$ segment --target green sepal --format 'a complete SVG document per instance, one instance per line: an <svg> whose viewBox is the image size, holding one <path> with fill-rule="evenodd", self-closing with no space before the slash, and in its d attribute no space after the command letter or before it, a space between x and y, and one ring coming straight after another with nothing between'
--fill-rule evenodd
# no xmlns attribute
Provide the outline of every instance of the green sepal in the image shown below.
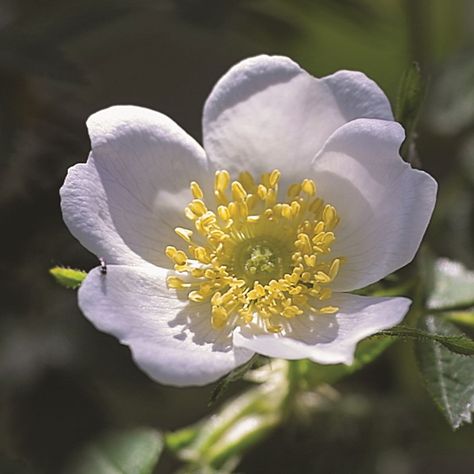
<svg viewBox="0 0 474 474"><path fill-rule="evenodd" d="M69 268L65 267L57 266L50 269L49 272L59 284L69 289L76 289L80 286L82 282L87 276L87 272L82 270Z"/></svg>
<svg viewBox="0 0 474 474"><path fill-rule="evenodd" d="M396 120L402 124L406 132L406 139L401 148L401 154L408 162L413 162L416 155L413 145L416 137L415 132L420 110L425 96L425 87L421 72L420 66L417 62L413 62L405 71L401 79L398 92L395 110L395 114Z"/></svg>

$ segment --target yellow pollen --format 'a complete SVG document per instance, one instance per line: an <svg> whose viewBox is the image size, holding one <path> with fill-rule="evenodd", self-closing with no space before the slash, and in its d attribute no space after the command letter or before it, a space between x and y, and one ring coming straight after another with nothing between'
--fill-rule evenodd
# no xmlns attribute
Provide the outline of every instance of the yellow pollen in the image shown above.
<svg viewBox="0 0 474 474"><path fill-rule="evenodd" d="M343 256L333 256L331 247L336 238L334 231L340 221L336 209L318 196L314 180L306 179L288 186L286 201L278 202L281 172L277 170L263 174L258 183L248 171L240 173L238 180L233 181L226 170L215 172L214 195L207 201L200 185L194 181L190 183L192 199L184 211L185 216L191 221L195 231L177 226L175 232L188 245L185 251L168 245L165 252L178 274L168 276L167 282L170 289L187 292L188 300L198 303L208 302L211 306L211 324L217 330L226 326L256 324L271 333L278 333L286 330L292 319L307 315L326 315L336 313L340 308L329 304L332 297L331 283L336 279L341 266L345 260Z"/></svg>

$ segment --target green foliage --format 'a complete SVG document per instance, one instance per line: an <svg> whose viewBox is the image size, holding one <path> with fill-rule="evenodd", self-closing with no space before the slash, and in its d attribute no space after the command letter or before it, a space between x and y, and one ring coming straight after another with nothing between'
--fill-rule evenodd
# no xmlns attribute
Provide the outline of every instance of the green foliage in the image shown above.
<svg viewBox="0 0 474 474"><path fill-rule="evenodd" d="M177 431L168 433L166 435L165 440L167 448L173 452L178 453L185 448L190 445L196 438L199 434L201 426L199 422L198 424L183 428Z"/></svg>
<svg viewBox="0 0 474 474"><path fill-rule="evenodd" d="M399 87L395 111L396 119L404 126L407 136L401 150L401 155L411 162L413 161L415 133L415 130L425 93L425 88L419 64L414 62L406 70L402 77Z"/></svg>
<svg viewBox="0 0 474 474"><path fill-rule="evenodd" d="M420 319L418 329L408 328L401 329L409 337L417 337L416 350L418 364L426 385L434 400L446 417L453 429L459 428L463 423L472 421L472 404L474 400L474 357L467 357L474 355L474 341L461 332L452 322L459 323L468 326L474 324L474 315L472 311L463 311L474 306L474 273L467 270L460 264L446 259L438 259L433 266L433 288L427 302L429 314ZM391 331L400 331L399 327Z"/></svg>
<svg viewBox="0 0 474 474"><path fill-rule="evenodd" d="M457 262L446 259L438 259L434 266L434 287L431 295L428 300L427 304L429 308L439 311L447 311L453 309L468 309L474 306L474 272L466 270L464 266Z"/></svg>
<svg viewBox="0 0 474 474"><path fill-rule="evenodd" d="M419 366L430 394L445 416L453 429L459 428L463 423L472 421L472 415L474 395L474 358L459 355L436 343L434 339L425 343L418 341L416 345L416 352ZM452 324L440 317L431 315L424 318L420 321L420 327L426 332L437 335L442 334L446 337L462 337L462 333Z"/></svg>
<svg viewBox="0 0 474 474"><path fill-rule="evenodd" d="M426 342L432 343L434 342L442 345L450 351L460 355L470 356L474 355L474 341L461 333L459 334L439 334L434 331L425 331L420 329L403 326L399 326L390 330L383 331L379 334L390 336L415 339L421 343Z"/></svg>
<svg viewBox="0 0 474 474"><path fill-rule="evenodd" d="M423 82L420 67L417 62L413 62L405 71L400 82L396 105L395 113L397 120L403 124L406 129L411 128L417 120L423 97Z"/></svg>
<svg viewBox="0 0 474 474"><path fill-rule="evenodd" d="M49 272L54 278L56 282L65 287L70 289L74 289L78 288L86 277L88 272L81 270L64 267L57 266L50 269Z"/></svg>
<svg viewBox="0 0 474 474"><path fill-rule="evenodd" d="M94 443L88 446L68 470L66 474L151 474L154 470L163 448L162 438L158 431L148 428L140 428L132 430L105 434Z"/></svg>
<svg viewBox="0 0 474 474"><path fill-rule="evenodd" d="M181 459L189 463L187 472L205 472L212 467L222 469L237 462L246 449L264 438L284 420L293 410L301 411L305 395L314 395L320 385L333 383L346 376L355 372L378 357L393 342L393 338L386 338L369 338L359 344L353 364L348 366L342 364L334 365L320 365L307 360L293 361L274 360L254 370L248 370L256 361L252 360L223 379L221 383L226 384L245 375L247 379L261 384L226 403L209 419L205 419L194 425L166 435L166 446ZM305 414L311 413L306 409Z"/></svg>
<svg viewBox="0 0 474 474"><path fill-rule="evenodd" d="M252 372L261 383L242 394L228 401L214 413L212 417L203 420L192 426L166 435L166 446L182 460L187 462L189 469L184 472L209 472L209 468L225 469L228 465L234 465L245 451L264 437L282 422L286 411L286 405L291 402L289 378L291 367L287 361L276 360Z"/></svg>
<svg viewBox="0 0 474 474"><path fill-rule="evenodd" d="M451 312L445 313L445 317L450 321L456 324L469 328L474 328L474 311L455 311Z"/></svg>

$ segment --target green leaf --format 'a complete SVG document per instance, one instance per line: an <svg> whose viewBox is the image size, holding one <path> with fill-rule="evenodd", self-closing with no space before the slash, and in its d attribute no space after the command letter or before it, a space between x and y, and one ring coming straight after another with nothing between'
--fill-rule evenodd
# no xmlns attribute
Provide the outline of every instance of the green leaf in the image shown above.
<svg viewBox="0 0 474 474"><path fill-rule="evenodd" d="M437 259L434 269L434 286L433 291L427 302L428 308L443 312L458 309L468 309L474 306L474 272L467 270L462 264L446 259Z"/></svg>
<svg viewBox="0 0 474 474"><path fill-rule="evenodd" d="M455 323L468 328L474 328L474 311L454 311L445 313L445 317L451 322Z"/></svg>
<svg viewBox="0 0 474 474"><path fill-rule="evenodd" d="M138 428L126 431L109 433L102 436L94 443L87 447L65 474L152 474L162 451L163 443L160 433L150 428Z"/></svg>
<svg viewBox="0 0 474 474"><path fill-rule="evenodd" d="M70 289L74 289L78 288L87 275L87 272L81 270L68 268L64 267L57 266L50 269L49 273L55 278L56 282L65 287Z"/></svg>
<svg viewBox="0 0 474 474"><path fill-rule="evenodd" d="M474 358L456 354L436 343L434 339L424 343L417 341L416 346L417 360L428 390L436 403L444 414L453 429L459 428L462 424L471 422L474 399ZM438 316L430 315L420 320L420 326L424 332L431 334L442 335L446 337L462 337L462 333L452 324Z"/></svg>
<svg viewBox="0 0 474 474"><path fill-rule="evenodd" d="M424 342L429 343L435 342L442 345L447 349L457 354L470 356L474 355L474 340L470 339L460 332L457 334L439 334L434 331L425 331L420 329L404 326L399 326L389 330L381 331L381 335L406 338L412 338L422 343Z"/></svg>
<svg viewBox="0 0 474 474"><path fill-rule="evenodd" d="M415 130L419 114L424 97L425 87L418 62L413 62L405 71L400 82L396 105L396 118L405 128L407 137L402 147L401 154L411 162L411 155L414 151L412 147L415 137Z"/></svg>
<svg viewBox="0 0 474 474"><path fill-rule="evenodd" d="M332 365L322 365L306 360L297 362L302 376L307 380L309 385L313 388L324 383L333 384L342 378L355 372L376 359L380 355L394 342L392 338L387 337L385 338L368 338L359 343L356 350L354 361L351 365L338 364Z"/></svg>

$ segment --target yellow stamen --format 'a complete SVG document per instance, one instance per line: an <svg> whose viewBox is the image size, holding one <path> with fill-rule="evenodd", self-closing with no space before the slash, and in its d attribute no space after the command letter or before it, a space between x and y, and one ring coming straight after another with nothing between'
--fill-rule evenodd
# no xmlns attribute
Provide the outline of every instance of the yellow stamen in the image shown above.
<svg viewBox="0 0 474 474"><path fill-rule="evenodd" d="M257 188L257 187L253 178L251 174L247 171L240 173L239 178L239 180L248 193L255 193Z"/></svg>
<svg viewBox="0 0 474 474"><path fill-rule="evenodd" d="M193 233L191 230L183 228L177 227L175 230L176 234L184 240L189 243L191 242L191 240Z"/></svg>
<svg viewBox="0 0 474 474"><path fill-rule="evenodd" d="M243 202L245 199L247 195L247 193L241 183L237 181L234 181L231 186L232 192L232 196L235 201Z"/></svg>
<svg viewBox="0 0 474 474"><path fill-rule="evenodd" d="M229 173L225 170L221 171L217 171L216 173L215 182L215 190L220 192L224 192L226 189L230 181L230 177Z"/></svg>
<svg viewBox="0 0 474 474"><path fill-rule="evenodd" d="M281 172L278 170L276 169L272 171L269 176L269 183L271 187L275 187L279 180L281 175Z"/></svg>
<svg viewBox="0 0 474 474"><path fill-rule="evenodd" d="M190 185L193 199L184 210L186 218L192 221L197 232L180 227L174 230L188 245L187 252L168 245L165 253L173 263L176 271L188 275L186 279L176 275L169 276L167 280L169 289L188 292L187 298L195 303L210 302L211 306L211 321L213 328L220 329L227 325L256 323L270 333L283 332L291 320L305 314L335 314L339 308L328 303L332 297L331 285L345 260L343 256L331 256L331 246L336 239L334 231L339 221L336 209L316 196L317 190L314 180L306 179L287 187L288 202L277 202L278 190L281 174L278 169L264 174L257 183L249 172L240 173L238 180L232 182L229 172L222 170L215 173L214 196L216 203L205 204L203 190L194 180Z"/></svg>
<svg viewBox="0 0 474 474"><path fill-rule="evenodd" d="M201 188L198 183L197 183L193 181L190 186L192 194L195 199L202 199L203 197L203 193Z"/></svg>
<svg viewBox="0 0 474 474"><path fill-rule="evenodd" d="M302 191L309 195L309 196L313 196L316 192L316 187L314 181L309 179L304 179L301 185Z"/></svg>

